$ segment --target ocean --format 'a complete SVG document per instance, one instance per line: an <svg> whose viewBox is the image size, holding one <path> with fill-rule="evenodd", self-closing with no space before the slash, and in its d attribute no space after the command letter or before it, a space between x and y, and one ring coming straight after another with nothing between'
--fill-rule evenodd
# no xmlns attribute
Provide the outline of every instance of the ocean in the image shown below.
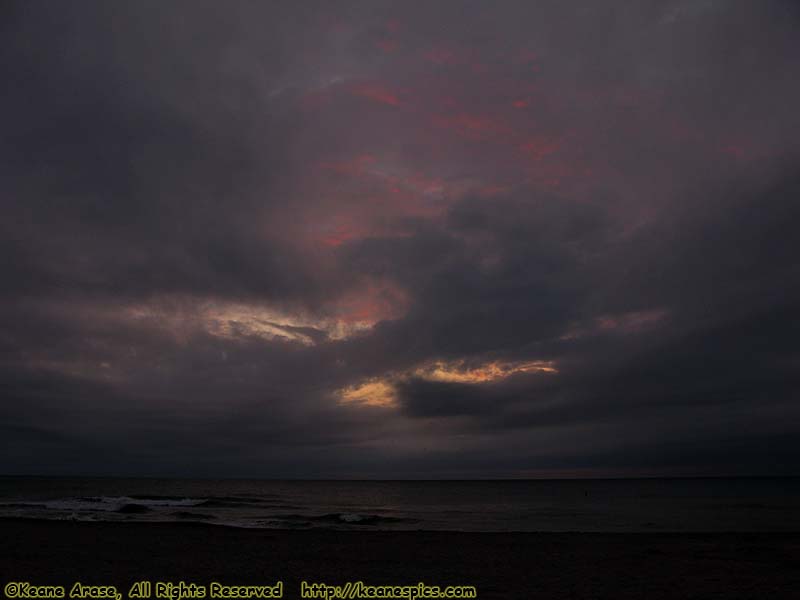
<svg viewBox="0 0 800 600"><path fill-rule="evenodd" d="M741 478L439 481L305 481L0 477L0 517L86 521L197 522L233 527L279 529L408 530L564 532L643 532L668 531L689 532L800 531L800 478Z"/></svg>

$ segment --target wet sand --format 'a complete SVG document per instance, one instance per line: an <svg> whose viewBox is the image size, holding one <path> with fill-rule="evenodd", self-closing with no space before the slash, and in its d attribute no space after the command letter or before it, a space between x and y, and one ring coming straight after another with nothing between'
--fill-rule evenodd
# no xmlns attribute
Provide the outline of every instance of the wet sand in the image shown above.
<svg viewBox="0 0 800 600"><path fill-rule="evenodd" d="M682 598L775 599L800 597L800 534L523 533L400 532L307 530L303 531L248 530L193 524L97 523L0 519L0 584L15 581L70 587L76 580L86 584L117 585L125 598L132 583L141 580L210 584L213 580L225 584L272 584L283 581L285 598L300 598L300 580L340 584L357 580L372 585L475 585L479 598L523 599L677 599Z"/></svg>

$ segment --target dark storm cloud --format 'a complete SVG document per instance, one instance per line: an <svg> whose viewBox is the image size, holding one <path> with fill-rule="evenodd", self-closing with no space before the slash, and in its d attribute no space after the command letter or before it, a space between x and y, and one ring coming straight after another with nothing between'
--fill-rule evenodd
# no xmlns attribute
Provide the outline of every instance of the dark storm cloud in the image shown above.
<svg viewBox="0 0 800 600"><path fill-rule="evenodd" d="M799 273L797 267L799 85L794 77L798 12L791 3L708 2L639 3L310 3L297 7L226 3L49 4L8 2L3 8L0 67L6 85L0 104L0 169L3 215L0 243L0 377L4 472L296 476L511 476L583 469L589 472L796 473ZM383 406L368 406L356 392L365 383L372 394L394 393Z"/></svg>
<svg viewBox="0 0 800 600"><path fill-rule="evenodd" d="M278 296L313 293L314 285L290 247L280 248L251 224L264 215L265 206L278 201L270 190L270 179L283 166L279 151L286 126L274 123L271 114L237 99L248 95L241 75L227 73L213 57L230 47L226 40L237 20L211 24L212 13L192 21L177 6L160 14L164 31L160 32L146 12L156 6L141 5L138 11L89 3L79 9L61 11L33 3L17 10L18 28L4 40L9 92L4 98L3 168L15 201L9 202L6 232L7 259L21 288L25 284L77 288L81 291L133 294L165 291ZM269 45L258 58L265 78L271 77ZM24 275L15 265L26 264Z"/></svg>
<svg viewBox="0 0 800 600"><path fill-rule="evenodd" d="M675 250L647 256L647 270L626 274L625 303L632 302L631 292L639 289L642 305L658 300L672 309L668 327L637 335L634 341L606 332L590 340L573 340L554 345L551 352L565 354L563 372L523 386L513 382L476 387L464 384L411 381L401 387L404 410L414 418L459 418L465 431L493 431L500 438L509 430L543 431L549 428L588 425L614 429L615 445L604 450L591 445L609 437L594 430L569 436L571 446L586 444L587 455L569 450L566 457L531 459L538 466L556 469L579 465L601 469L680 466L686 472L707 472L714 465L723 472L752 471L775 473L791 473L798 433L788 424L800 417L797 401L797 354L793 346L798 334L798 291L795 259L800 249L791 231L798 193L795 178L770 184L758 193L749 193L725 214L713 213L692 224L679 219L661 240L651 240L642 250L639 239L627 246L623 263L646 248L663 244ZM638 439L643 431L652 436L649 440Z"/></svg>

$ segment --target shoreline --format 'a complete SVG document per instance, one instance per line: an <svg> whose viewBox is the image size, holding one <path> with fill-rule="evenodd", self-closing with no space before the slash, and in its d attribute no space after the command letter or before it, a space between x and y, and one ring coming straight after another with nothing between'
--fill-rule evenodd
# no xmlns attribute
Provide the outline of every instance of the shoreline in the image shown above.
<svg viewBox="0 0 800 600"><path fill-rule="evenodd" d="M800 550L800 533L687 533L665 532L641 533L600 533L408 531L289 530L236 528L205 523L80 522L10 518L0 520L0 561L3 587L8 581L26 581L36 585L116 585L126 598L129 587L139 580L208 585L213 581L231 585L265 585L283 581L283 598L299 598L301 580L341 585L349 581L375 585L447 585L475 586L478 598L692 598L795 598L800 587L800 571L796 568Z"/></svg>
<svg viewBox="0 0 800 600"><path fill-rule="evenodd" d="M387 529L372 525L361 525L344 522L337 526L283 527L266 527L238 525L214 519L206 519L140 520L133 518L129 520L48 518L21 516L0 516L0 530L4 523L56 524L116 526L129 527L135 526L152 527L191 527L221 529L246 532L307 533L329 532L339 534L386 534L390 535L413 534L485 535L600 536L685 536L689 537L762 536L779 536L800 537L800 530L783 530L771 529L757 530L744 528L739 530L692 529L680 530L659 529L601 530L519 530L471 530L426 528L412 529Z"/></svg>

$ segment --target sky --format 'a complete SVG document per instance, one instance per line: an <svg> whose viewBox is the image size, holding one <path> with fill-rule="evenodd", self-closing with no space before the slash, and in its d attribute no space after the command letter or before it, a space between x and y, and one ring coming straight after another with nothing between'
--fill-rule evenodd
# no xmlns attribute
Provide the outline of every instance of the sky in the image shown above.
<svg viewBox="0 0 800 600"><path fill-rule="evenodd" d="M708 0L348 2L27 2L0 6L0 465L1 474L315 478L478 478L800 474L800 235L800 35L797 3Z"/></svg>

